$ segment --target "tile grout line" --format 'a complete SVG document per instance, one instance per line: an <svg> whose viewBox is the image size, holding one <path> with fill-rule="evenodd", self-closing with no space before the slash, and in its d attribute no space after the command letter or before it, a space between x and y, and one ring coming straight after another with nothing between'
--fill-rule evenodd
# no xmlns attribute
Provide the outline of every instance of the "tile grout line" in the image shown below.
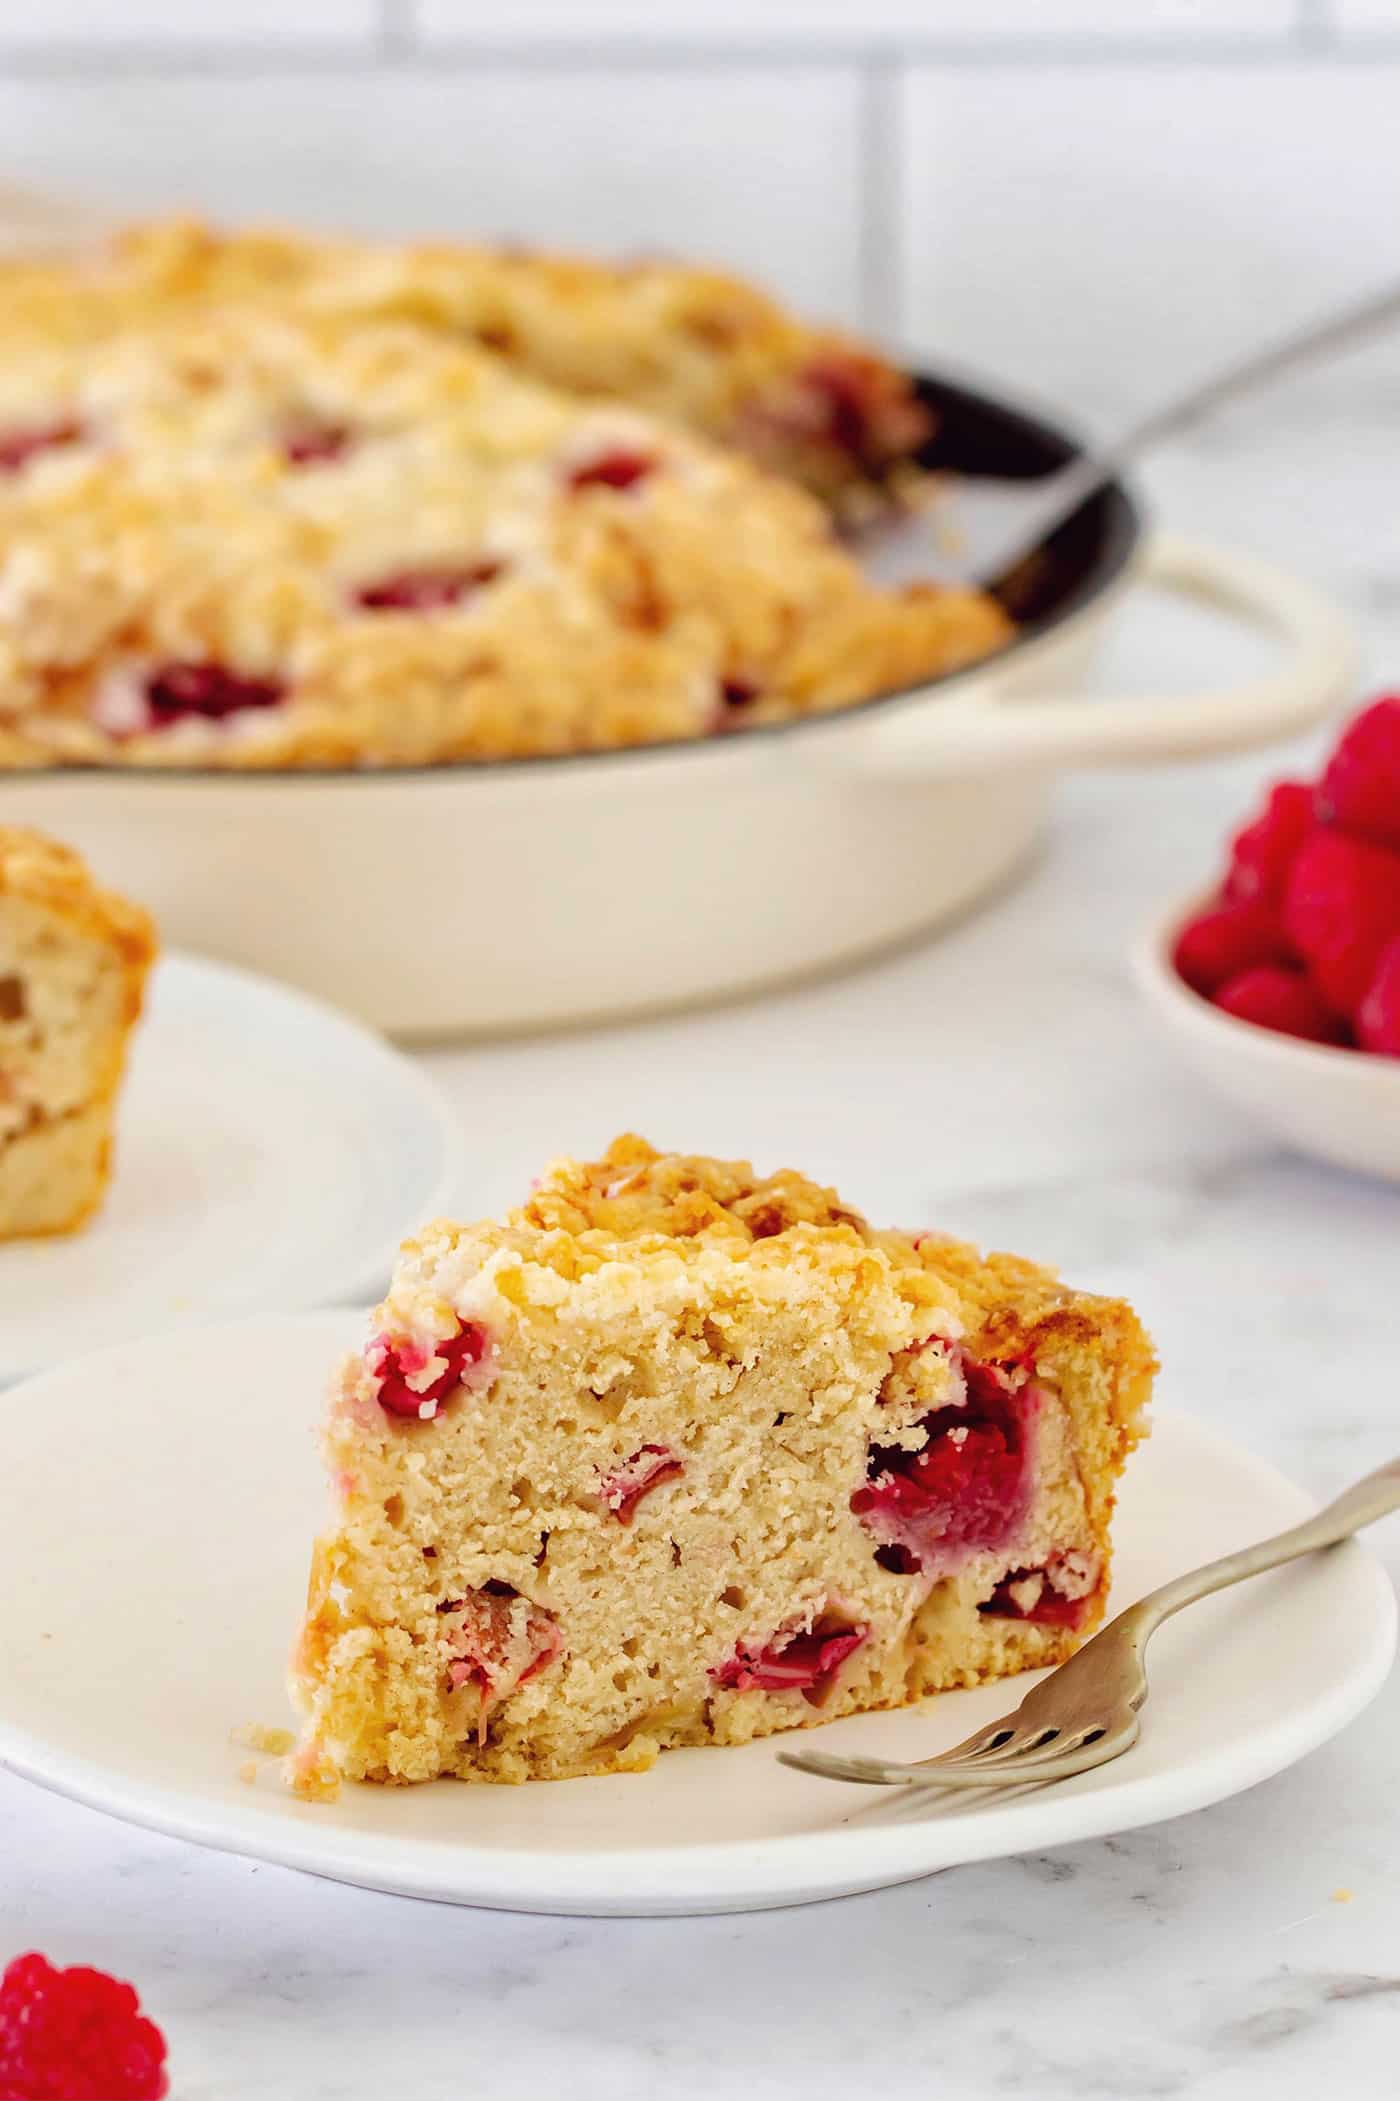
<svg viewBox="0 0 1400 2101"><path fill-rule="evenodd" d="M67 42L7 45L0 30L0 74L15 79L128 76L237 78L308 70L360 74L393 62L409 73L455 72L472 68L537 73L572 71L771 70L937 67L973 71L1045 68L1067 72L1112 67L1151 72L1175 67L1270 70L1307 63L1340 70L1400 59L1400 31L1339 36L1325 0L1299 0L1293 31L1277 38L1160 39L987 37L975 39L872 35L799 41L735 39L571 41L445 38L427 44L418 32L414 0L381 0L377 31L367 44L324 39L192 43L135 39L103 48Z"/></svg>
<svg viewBox="0 0 1400 2101"><path fill-rule="evenodd" d="M377 0L378 28L375 55L381 62L391 62L415 50L417 46L417 17L416 0Z"/></svg>
<svg viewBox="0 0 1400 2101"><path fill-rule="evenodd" d="M1334 49L1337 42L1337 25L1334 17L1332 0L1295 0L1296 16L1294 33L1300 49L1311 57Z"/></svg>

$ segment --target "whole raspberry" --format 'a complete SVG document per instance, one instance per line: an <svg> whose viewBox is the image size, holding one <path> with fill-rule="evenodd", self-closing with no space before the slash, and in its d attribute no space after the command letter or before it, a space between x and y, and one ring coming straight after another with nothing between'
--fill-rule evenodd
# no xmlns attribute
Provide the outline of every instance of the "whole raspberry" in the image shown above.
<svg viewBox="0 0 1400 2101"><path fill-rule="evenodd" d="M1209 998L1229 979L1257 965L1289 962L1293 958L1278 916L1263 904L1228 904L1208 910L1187 923L1178 935L1174 951L1174 964L1180 976L1197 992Z"/></svg>
<svg viewBox="0 0 1400 2101"><path fill-rule="evenodd" d="M1271 788L1261 814L1237 833L1232 842L1230 863L1225 884L1225 897L1230 902L1263 904L1276 907L1281 905L1292 861L1315 822L1314 791L1309 784L1285 780Z"/></svg>
<svg viewBox="0 0 1400 2101"><path fill-rule="evenodd" d="M1400 1058L1400 937L1390 941L1382 953L1372 982L1358 1010L1357 1029L1362 1047L1371 1052Z"/></svg>
<svg viewBox="0 0 1400 2101"><path fill-rule="evenodd" d="M1332 1015L1302 972L1275 966L1260 966L1234 977L1216 993L1214 1004L1234 1017L1281 1033L1321 1043L1342 1044L1345 1040L1344 1026Z"/></svg>
<svg viewBox="0 0 1400 2101"><path fill-rule="evenodd" d="M1345 730L1317 786L1315 799L1318 818L1351 836L1385 847L1400 849L1400 694L1384 695L1354 718Z"/></svg>
<svg viewBox="0 0 1400 2101"><path fill-rule="evenodd" d="M1325 1003L1335 1012L1354 1018L1375 974L1382 951L1393 936L1400 935L1400 855L1356 840L1334 830L1322 829L1312 834L1299 852L1290 875L1284 910L1284 925Z"/></svg>
<svg viewBox="0 0 1400 2101"><path fill-rule="evenodd" d="M90 1967L54 1968L41 1954L28 1952L11 1962L0 1980L0 2101L161 2101L168 2091L165 2041L158 2027L140 2014L137 1994L131 1986Z"/></svg>

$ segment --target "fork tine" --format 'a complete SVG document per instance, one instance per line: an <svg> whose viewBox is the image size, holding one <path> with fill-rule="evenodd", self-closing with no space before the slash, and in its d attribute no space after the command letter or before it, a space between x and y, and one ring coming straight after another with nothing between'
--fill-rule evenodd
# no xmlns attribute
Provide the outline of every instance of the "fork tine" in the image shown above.
<svg viewBox="0 0 1400 2101"><path fill-rule="evenodd" d="M871 1785L901 1786L908 1784L911 1769L899 1763L863 1756L801 1751L779 1750L778 1761L792 1769L822 1777Z"/></svg>

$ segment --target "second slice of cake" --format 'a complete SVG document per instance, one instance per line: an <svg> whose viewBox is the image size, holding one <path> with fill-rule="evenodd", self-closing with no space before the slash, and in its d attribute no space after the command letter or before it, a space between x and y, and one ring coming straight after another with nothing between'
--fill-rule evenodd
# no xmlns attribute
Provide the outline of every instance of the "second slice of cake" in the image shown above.
<svg viewBox="0 0 1400 2101"><path fill-rule="evenodd" d="M663 1154L625 1138L595 1164L558 1163L526 1204L499 1224L437 1225L406 1247L366 1349L345 1366L332 1398L325 1440L338 1516L316 1548L293 1688L308 1718L293 1777L305 1793L329 1792L340 1780L523 1779L643 1768L670 1745L729 1744L1063 1659L1102 1617L1115 1482L1142 1427L1155 1359L1129 1306L1064 1290L1046 1270L929 1235L874 1231L829 1191L793 1173L759 1180L747 1164Z"/></svg>

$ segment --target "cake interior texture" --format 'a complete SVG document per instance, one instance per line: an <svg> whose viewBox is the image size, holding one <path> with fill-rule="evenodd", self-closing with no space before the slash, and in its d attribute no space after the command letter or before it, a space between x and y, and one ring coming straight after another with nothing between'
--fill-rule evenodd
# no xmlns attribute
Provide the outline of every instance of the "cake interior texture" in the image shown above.
<svg viewBox="0 0 1400 2101"><path fill-rule="evenodd" d="M792 1172L759 1179L747 1163L677 1156L624 1137L597 1163L558 1162L503 1223L435 1225L406 1246L366 1347L341 1368L324 1429L335 1517L314 1551L306 1617L293 1656L293 1689L307 1722L290 1771L303 1794L332 1793L342 1778L405 1783L447 1775L494 1782L644 1769L667 1747L744 1741L1062 1660L1102 1617L1116 1481L1143 1426L1155 1359L1129 1306L1063 1289L1046 1270L929 1233L876 1232L829 1191Z"/></svg>
<svg viewBox="0 0 1400 2101"><path fill-rule="evenodd" d="M63 1233L79 1227L99 1205L111 1172L113 1120L130 1031L140 1013L147 971L155 951L155 931L144 912L95 883L80 858L64 846L33 831L0 827L0 1238Z"/></svg>

